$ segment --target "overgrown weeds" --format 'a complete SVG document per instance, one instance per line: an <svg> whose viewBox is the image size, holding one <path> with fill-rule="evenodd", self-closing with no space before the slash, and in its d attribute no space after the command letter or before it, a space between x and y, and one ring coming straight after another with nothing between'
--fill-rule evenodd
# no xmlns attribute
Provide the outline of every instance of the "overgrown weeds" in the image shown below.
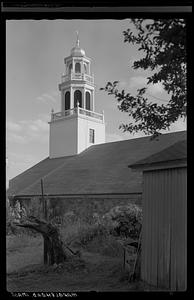
<svg viewBox="0 0 194 300"><path fill-rule="evenodd" d="M142 212L140 208L133 204L126 206L119 206L115 207L105 214L101 216L96 213L92 216L88 217L86 223L86 219L76 218L72 213L68 215L68 221L65 225L64 219L65 215L63 219L63 224L61 224L60 229L62 239L66 244L76 248L81 248L87 251L99 253L103 255L112 256L121 256L123 252L123 248L119 240L125 241L128 237L129 238L137 240L141 229Z"/></svg>

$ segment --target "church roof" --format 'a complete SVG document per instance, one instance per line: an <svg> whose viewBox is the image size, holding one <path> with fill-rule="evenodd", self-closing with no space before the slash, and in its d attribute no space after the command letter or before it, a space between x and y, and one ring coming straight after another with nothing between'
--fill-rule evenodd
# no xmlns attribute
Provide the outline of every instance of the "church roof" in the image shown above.
<svg viewBox="0 0 194 300"><path fill-rule="evenodd" d="M41 194L40 179L43 178L44 186L44 193L47 195L73 195L96 194L119 194L142 193L142 173L138 170L134 172L128 166L136 162L163 150L168 147L172 146L175 142L186 140L186 130L174 133L164 134L160 136L155 140L150 140L150 137L137 138L115 142L101 144L92 146L78 155L52 159L47 158L21 174L17 176L10 181L9 195L22 196L33 196Z"/></svg>

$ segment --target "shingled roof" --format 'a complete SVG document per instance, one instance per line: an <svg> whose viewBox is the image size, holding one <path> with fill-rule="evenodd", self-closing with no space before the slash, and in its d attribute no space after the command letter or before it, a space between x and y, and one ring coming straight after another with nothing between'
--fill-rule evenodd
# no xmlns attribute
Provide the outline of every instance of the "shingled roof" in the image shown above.
<svg viewBox="0 0 194 300"><path fill-rule="evenodd" d="M157 152L161 151L179 141L186 140L186 131L160 135L156 140L150 140L150 137L146 137L127 140L96 145L92 146L78 155L52 159L47 158L21 174L17 176L10 181L9 195L20 196L35 196L41 194L40 183L40 179L43 178L44 184L44 192L48 195L75 195L98 194L120 194L141 193L142 189L141 183L142 179L141 171L133 172L128 166Z"/></svg>

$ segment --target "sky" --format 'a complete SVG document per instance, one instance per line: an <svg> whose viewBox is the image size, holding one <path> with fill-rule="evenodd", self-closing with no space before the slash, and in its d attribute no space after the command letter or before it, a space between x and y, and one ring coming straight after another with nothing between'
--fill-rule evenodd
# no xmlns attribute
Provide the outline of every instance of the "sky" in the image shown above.
<svg viewBox="0 0 194 300"><path fill-rule="evenodd" d="M8 187L8 181L48 156L49 152L49 125L51 108L56 112L60 111L60 93L57 86L61 81L61 75L65 72L64 58L70 55L71 49L75 46L77 29L79 33L80 46L85 50L86 56L92 59L91 67L95 80L95 111L101 113L104 109L106 130L106 142L124 140L144 136L143 133L134 134L124 133L119 129L119 124L131 122L127 114L119 111L114 96L109 96L103 91L98 90L109 82L119 80L119 87L134 94L139 87L144 87L149 73L141 70L133 70L132 63L143 55L135 47L124 42L123 31L131 26L129 19L117 20L60 20L10 20L6 22L6 183ZM147 90L151 102L162 103L168 100L168 96L160 84L154 84ZM180 120L171 126L170 132L186 130L186 123Z"/></svg>

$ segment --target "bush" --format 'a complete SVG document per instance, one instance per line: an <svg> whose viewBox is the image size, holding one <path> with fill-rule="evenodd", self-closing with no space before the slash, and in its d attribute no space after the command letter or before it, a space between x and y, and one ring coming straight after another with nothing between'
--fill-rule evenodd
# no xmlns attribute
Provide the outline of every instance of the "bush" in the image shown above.
<svg viewBox="0 0 194 300"><path fill-rule="evenodd" d="M103 223L106 224L112 234L117 236L124 237L129 237L133 239L138 239L141 230L142 224L142 209L136 205L134 204L128 204L130 205L118 206L114 207L107 213L103 216Z"/></svg>

